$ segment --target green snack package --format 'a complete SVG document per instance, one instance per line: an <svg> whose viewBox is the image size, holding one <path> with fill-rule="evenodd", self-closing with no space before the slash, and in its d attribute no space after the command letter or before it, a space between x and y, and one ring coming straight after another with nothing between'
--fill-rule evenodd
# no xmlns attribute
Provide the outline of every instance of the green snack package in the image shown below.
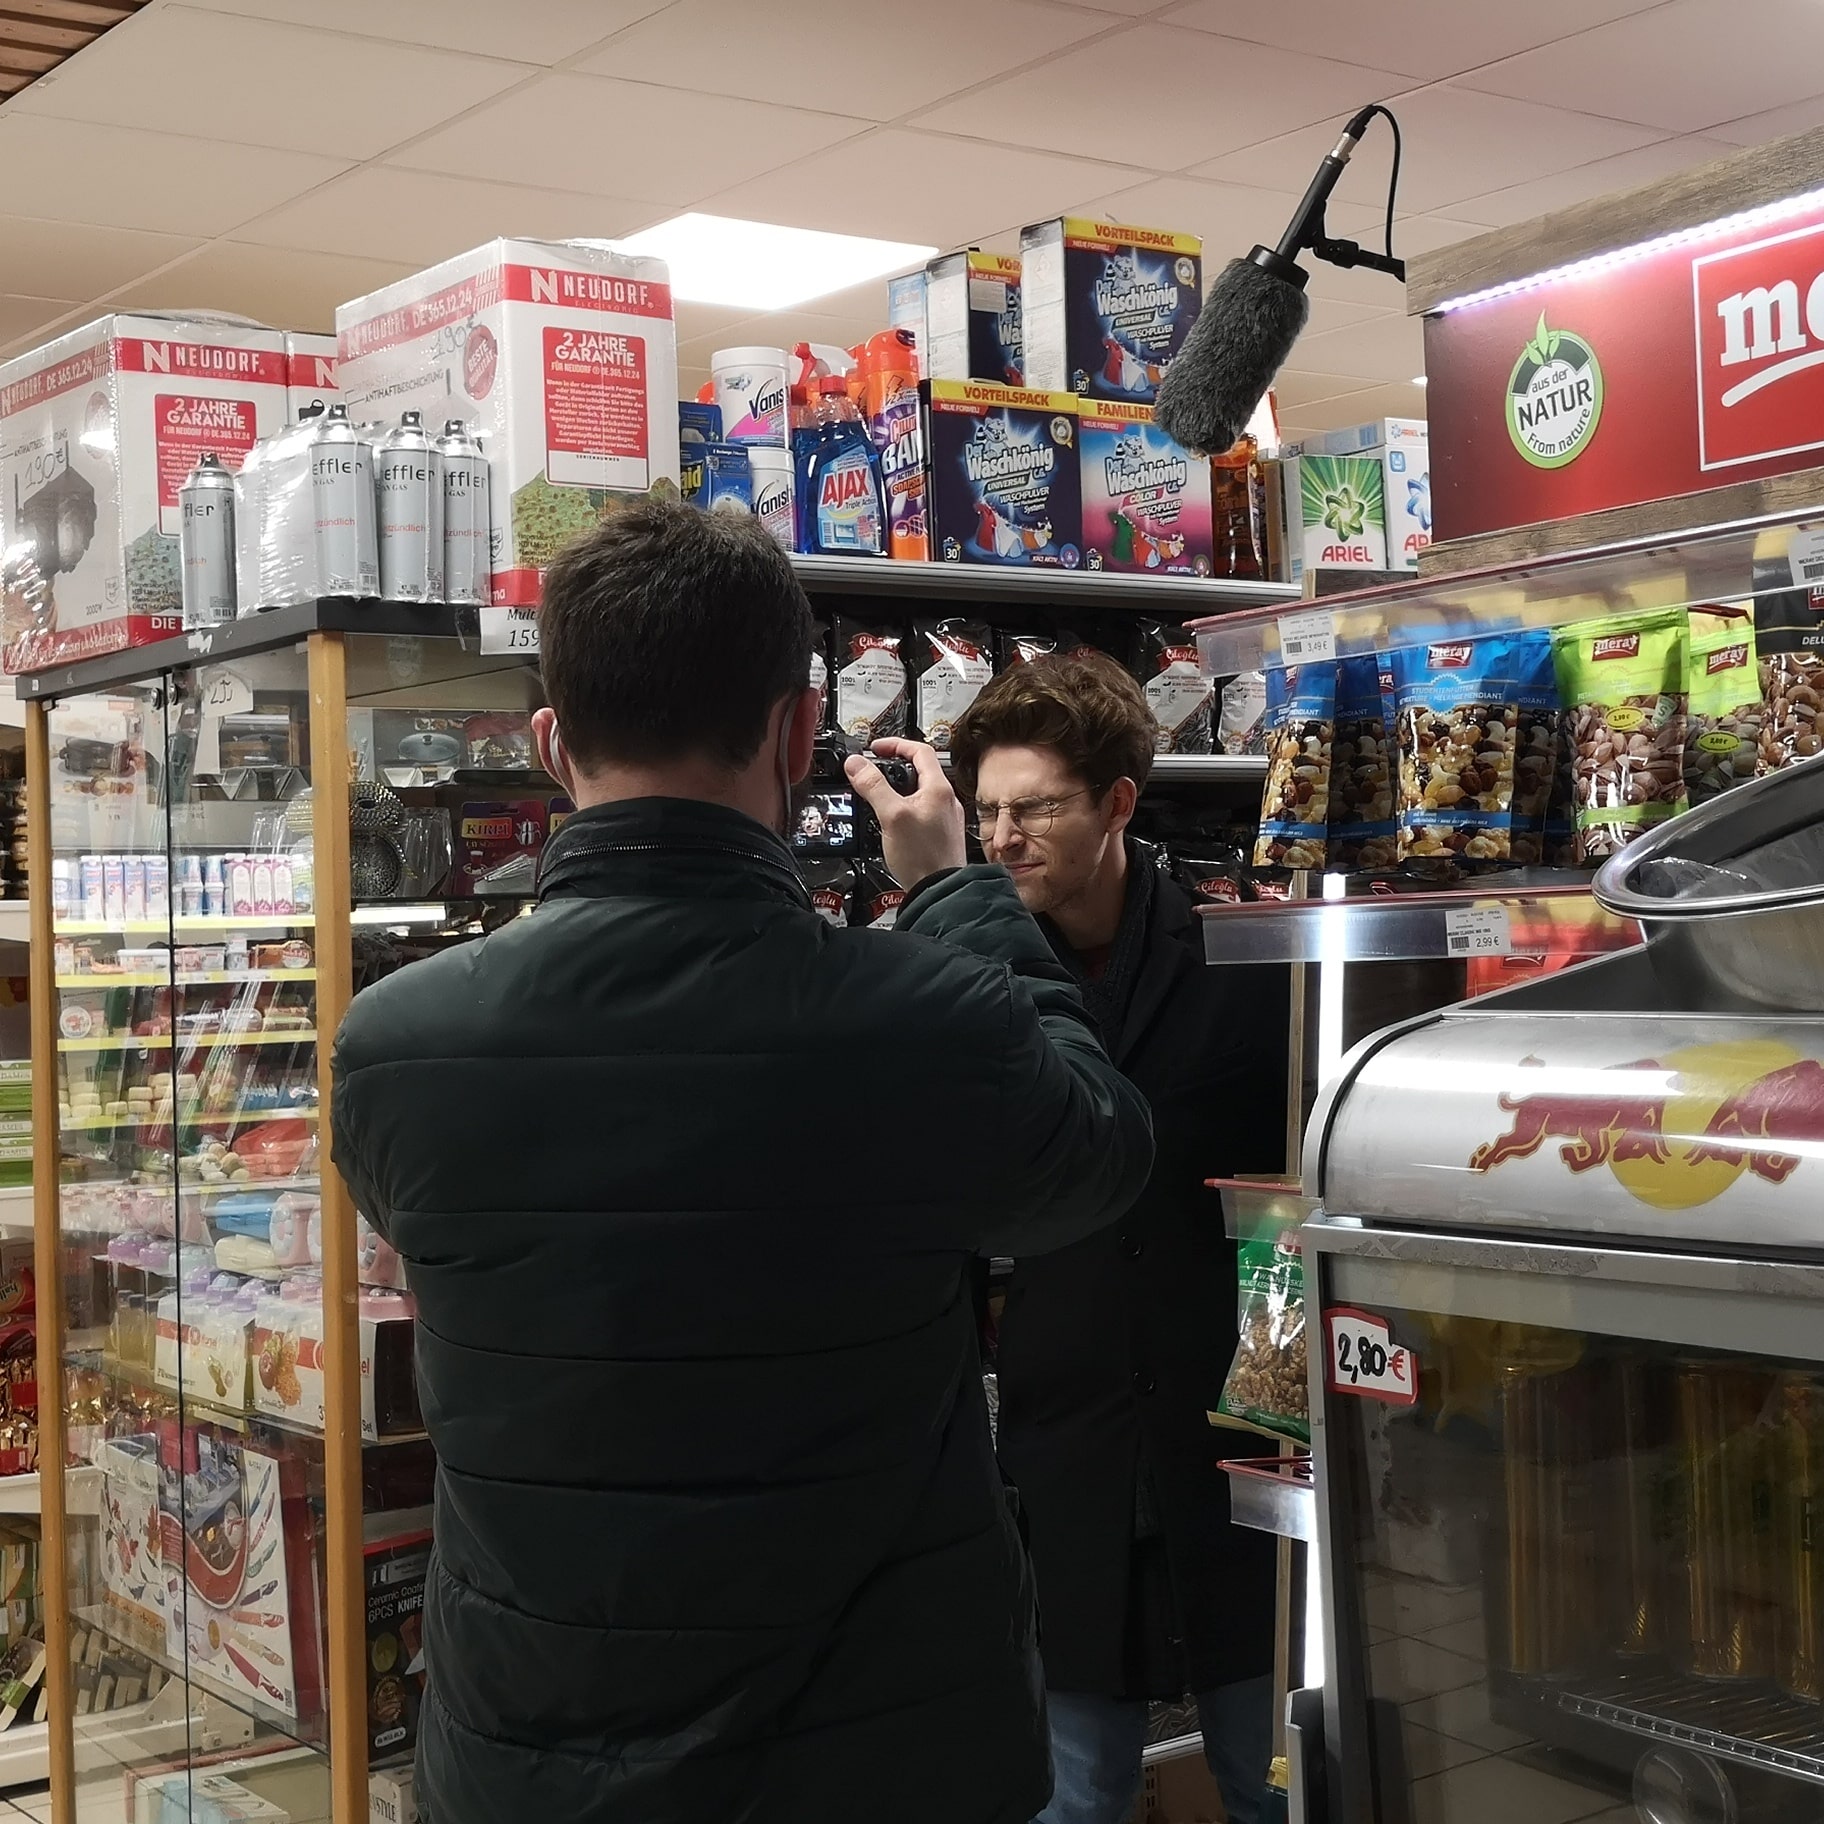
<svg viewBox="0 0 1824 1824"><path fill-rule="evenodd" d="M1305 1303L1302 1264L1295 1228L1289 1226L1242 1241L1238 1252L1239 1334L1237 1349L1220 1397L1219 1412L1224 1418L1307 1446L1310 1442Z"/></svg>
<svg viewBox="0 0 1824 1824"><path fill-rule="evenodd" d="M1690 801L1698 804L1755 775L1759 760L1759 745L1765 714L1760 686L1754 621L1748 609L1692 609L1689 618L1688 726L1683 771Z"/></svg>
<svg viewBox="0 0 1824 1824"><path fill-rule="evenodd" d="M1646 829L1688 808L1683 765L1687 718L1686 680L1689 633L1685 610L1674 608L1639 611L1559 628L1553 635L1554 659L1571 749L1577 856L1582 863L1597 862L1618 851Z"/></svg>

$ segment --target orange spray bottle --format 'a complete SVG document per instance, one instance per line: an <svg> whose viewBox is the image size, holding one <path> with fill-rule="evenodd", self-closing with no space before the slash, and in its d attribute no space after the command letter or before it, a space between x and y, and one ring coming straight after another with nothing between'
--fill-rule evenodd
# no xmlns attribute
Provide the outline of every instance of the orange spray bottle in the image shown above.
<svg viewBox="0 0 1824 1824"><path fill-rule="evenodd" d="M927 483L916 342L912 331L901 328L876 333L860 350L861 413L879 456L883 488L886 498L890 557L922 562L929 557L927 521Z"/></svg>

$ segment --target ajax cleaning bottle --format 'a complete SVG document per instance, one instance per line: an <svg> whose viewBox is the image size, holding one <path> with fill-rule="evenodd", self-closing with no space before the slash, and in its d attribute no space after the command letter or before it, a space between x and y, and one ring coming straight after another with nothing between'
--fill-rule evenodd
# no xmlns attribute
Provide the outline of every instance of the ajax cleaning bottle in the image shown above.
<svg viewBox="0 0 1824 1824"><path fill-rule="evenodd" d="M806 436L797 477L798 549L809 554L886 557L889 547L879 456L851 396L846 377L828 374L813 381L813 437Z"/></svg>

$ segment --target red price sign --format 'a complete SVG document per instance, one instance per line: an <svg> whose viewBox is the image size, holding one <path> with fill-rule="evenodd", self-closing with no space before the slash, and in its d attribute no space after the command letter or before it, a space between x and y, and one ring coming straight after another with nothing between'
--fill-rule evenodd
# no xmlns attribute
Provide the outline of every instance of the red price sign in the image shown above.
<svg viewBox="0 0 1824 1824"><path fill-rule="evenodd" d="M1334 1307L1324 1312L1327 1353L1326 1382L1332 1392L1356 1395L1394 1404L1409 1405L1416 1403L1418 1363L1411 1351L1394 1343L1386 1319L1348 1307Z"/></svg>

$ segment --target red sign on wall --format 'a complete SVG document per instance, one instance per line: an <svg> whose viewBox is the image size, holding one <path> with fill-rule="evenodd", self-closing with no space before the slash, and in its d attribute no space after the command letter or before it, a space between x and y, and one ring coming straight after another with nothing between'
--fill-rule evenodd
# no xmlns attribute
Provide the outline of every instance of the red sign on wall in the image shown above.
<svg viewBox="0 0 1824 1824"><path fill-rule="evenodd" d="M1446 539L1660 498L1824 463L1824 201L1814 200L1700 232L1650 252L1591 260L1560 275L1425 319L1435 534Z"/></svg>

